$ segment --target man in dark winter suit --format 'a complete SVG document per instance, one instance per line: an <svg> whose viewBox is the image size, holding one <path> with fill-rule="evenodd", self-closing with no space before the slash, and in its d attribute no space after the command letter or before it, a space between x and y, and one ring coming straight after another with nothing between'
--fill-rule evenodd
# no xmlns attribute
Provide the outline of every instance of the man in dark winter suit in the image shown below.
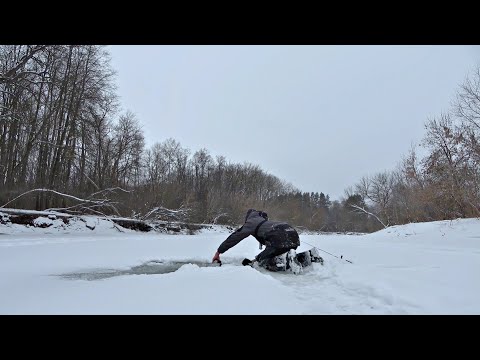
<svg viewBox="0 0 480 360"><path fill-rule="evenodd" d="M300 245L299 236L296 230L291 226L285 222L269 221L266 213L262 211L258 211L254 209L248 209L243 226L230 235L219 247L211 262L220 262L220 254L224 253L229 249L236 245L242 240L250 235L254 236L260 244L260 248L265 245L267 247L257 255L253 261L246 259L241 263L244 265L250 265L257 260L259 265L271 270L276 270L276 257L285 253L292 249L296 249Z"/></svg>

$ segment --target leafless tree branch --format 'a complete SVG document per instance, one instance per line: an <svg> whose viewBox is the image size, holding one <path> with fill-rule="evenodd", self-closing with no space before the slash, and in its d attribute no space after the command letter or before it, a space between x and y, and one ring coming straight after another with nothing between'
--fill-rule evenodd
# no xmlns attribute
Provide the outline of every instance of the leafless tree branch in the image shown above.
<svg viewBox="0 0 480 360"><path fill-rule="evenodd" d="M378 216L366 210L365 209L354 204L350 204L351 207L367 214L372 216L380 222L384 228L385 228L389 227L383 223L379 218Z"/></svg>

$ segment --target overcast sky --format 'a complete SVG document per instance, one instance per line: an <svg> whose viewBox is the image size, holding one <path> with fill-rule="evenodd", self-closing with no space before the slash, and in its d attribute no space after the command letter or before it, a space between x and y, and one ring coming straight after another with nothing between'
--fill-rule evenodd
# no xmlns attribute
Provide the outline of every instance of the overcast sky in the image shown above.
<svg viewBox="0 0 480 360"><path fill-rule="evenodd" d="M322 46L200 46L120 45L108 47L112 56L112 65L117 71L118 92L123 109L133 111L143 126L147 147L171 137L193 152L206 147L212 156L223 155L229 162L258 164L262 169L290 183L303 191L326 193L333 201L341 198L346 188L353 185L363 176L386 170L392 170L413 144L418 144L424 135L424 121L448 110L458 87L480 62L479 46Z"/></svg>

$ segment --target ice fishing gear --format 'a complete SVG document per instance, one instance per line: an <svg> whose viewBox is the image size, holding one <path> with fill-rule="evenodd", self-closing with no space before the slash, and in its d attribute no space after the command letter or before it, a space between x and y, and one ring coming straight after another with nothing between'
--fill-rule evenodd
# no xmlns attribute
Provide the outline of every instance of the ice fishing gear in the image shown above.
<svg viewBox="0 0 480 360"><path fill-rule="evenodd" d="M319 248L315 246L304 241L301 242L305 242L304 243L311 246L326 253L331 255L335 257L348 262L353 264L353 262L349 260L345 259L343 259L343 255L342 255L339 257L326 251Z"/></svg>

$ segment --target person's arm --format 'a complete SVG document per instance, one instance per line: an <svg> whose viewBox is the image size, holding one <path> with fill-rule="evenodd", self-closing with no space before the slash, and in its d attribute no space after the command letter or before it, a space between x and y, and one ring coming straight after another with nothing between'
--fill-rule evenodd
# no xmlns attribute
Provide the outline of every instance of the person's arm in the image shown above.
<svg viewBox="0 0 480 360"><path fill-rule="evenodd" d="M219 262L221 262L220 257L220 253L217 251L214 256L212 260L212 263L217 262L221 263Z"/></svg>
<svg viewBox="0 0 480 360"><path fill-rule="evenodd" d="M232 247L239 243L239 242L253 233L255 229L255 225L251 222L246 222L243 226L230 235L225 241L221 243L216 252L211 262L220 261L220 254L222 254Z"/></svg>

